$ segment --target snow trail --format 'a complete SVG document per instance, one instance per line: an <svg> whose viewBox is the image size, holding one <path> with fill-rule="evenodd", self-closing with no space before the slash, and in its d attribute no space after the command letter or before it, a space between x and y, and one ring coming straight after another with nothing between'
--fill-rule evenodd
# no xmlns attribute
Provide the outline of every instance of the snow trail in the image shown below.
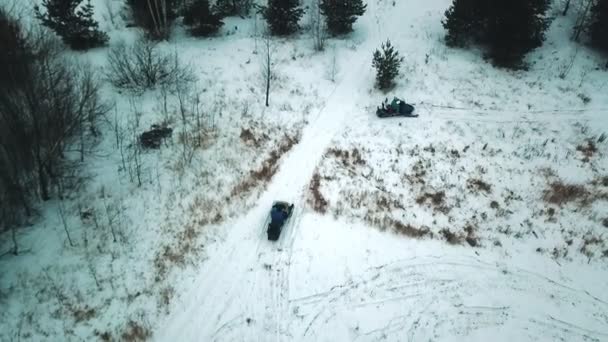
<svg viewBox="0 0 608 342"><path fill-rule="evenodd" d="M251 334L259 340L280 339L287 331L283 320L288 314L289 271L291 246L295 239L305 197L305 191L317 165L334 136L340 132L345 116L357 110L366 87L364 83L370 61L368 55L362 53L350 62L351 67L329 97L315 119L305 128L300 141L284 158L276 175L258 201L258 205L237 221L225 226L232 227L222 249L225 253L210 259L203 269L190 294L185 294L183 310L174 312L168 319L165 327L158 330L156 340L161 341L173 340L188 341L213 339L227 332L223 329L234 320L239 318L256 330ZM285 200L295 204L295 211L276 244L265 240L265 221L273 200ZM370 39L359 48L365 51L371 50L374 39Z"/></svg>

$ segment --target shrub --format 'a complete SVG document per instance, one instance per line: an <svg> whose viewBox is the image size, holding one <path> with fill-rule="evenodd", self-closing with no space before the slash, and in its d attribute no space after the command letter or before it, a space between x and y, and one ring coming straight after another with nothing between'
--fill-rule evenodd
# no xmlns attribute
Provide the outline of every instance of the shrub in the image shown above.
<svg viewBox="0 0 608 342"><path fill-rule="evenodd" d="M123 42L111 48L108 55L108 67L106 75L110 81L115 87L135 93L141 93L145 91L161 85L177 85L194 81L195 78L190 68L182 66L179 62L178 56L164 53L159 50L154 42L141 38L133 46L128 46Z"/></svg>

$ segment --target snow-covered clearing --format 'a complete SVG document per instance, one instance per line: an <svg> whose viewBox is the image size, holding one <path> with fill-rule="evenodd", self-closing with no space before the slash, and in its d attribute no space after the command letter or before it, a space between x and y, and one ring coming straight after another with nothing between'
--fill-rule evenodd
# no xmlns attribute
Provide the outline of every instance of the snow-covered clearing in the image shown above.
<svg viewBox="0 0 608 342"><path fill-rule="evenodd" d="M255 20L229 18L219 37L202 40L188 37L178 30L162 49L175 52L195 69L204 118L200 131L182 123L175 98L170 97L166 113L158 90L134 98L107 86L105 92L117 107L108 117L128 134L134 125L137 133L166 120L175 131L161 149L142 154L141 187L123 162L112 125L104 128L104 138L88 172L86 188L61 204L75 247L69 247L56 201L44 205L40 219L19 232L23 255L0 257L0 340L104 340L209 341L213 340L402 341L521 340L608 341L608 241L608 95L608 77L598 55L566 39L573 24L571 17L557 17L542 48L529 55L530 71L513 72L492 68L477 52L445 48L440 20L450 0L408 1L369 0L367 14L358 21L352 36L330 40L326 52L314 53L308 35L273 41L275 72L270 108L264 106L260 39L254 39ZM370 54L388 37L405 57L403 76L393 94L383 94L374 89ZM290 200L296 208L279 241L270 243L264 233L271 201ZM415 104L420 118L378 120L373 113L382 98L395 94ZM103 69L108 50L101 49L80 56ZM110 32L113 42L135 36L118 22ZM112 27L104 13L103 1L95 1L107 28ZM184 135L197 141L193 148Z"/></svg>

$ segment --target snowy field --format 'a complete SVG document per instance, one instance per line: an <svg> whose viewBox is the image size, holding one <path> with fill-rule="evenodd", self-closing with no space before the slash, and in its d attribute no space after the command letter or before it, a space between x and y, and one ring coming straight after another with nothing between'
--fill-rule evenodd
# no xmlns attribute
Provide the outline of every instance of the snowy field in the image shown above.
<svg viewBox="0 0 608 342"><path fill-rule="evenodd" d="M3 254L0 260L0 341L141 341L356 341L608 341L608 94L608 73L600 68L606 60L568 39L574 18L557 16L542 47L529 55L530 71L512 72L491 67L478 51L449 49L442 42L444 31L440 22L449 0L409 1L370 0L366 14L355 24L355 33L340 39L330 39L325 52L314 52L309 34L273 40L274 74L269 107L265 107L259 18L229 18L217 38L191 39L179 27L162 49L179 53L180 60L194 69L202 123L194 128L182 124L177 101L156 91L137 96L120 93L107 84L103 93L113 104L98 152L87 170L87 185L64 202L50 201L18 236L22 255ZM118 136L142 131L159 122L168 122L175 131L159 150L142 153L139 177L124 163ZM388 38L406 58L396 90L386 95L373 88L372 51ZM295 211L277 243L266 241L265 222L273 199L295 202ZM377 119L374 112L381 100L395 94L414 104L419 118ZM112 25L105 1L96 0L99 19L114 43L133 40L136 34L117 18ZM76 56L102 69L106 64L107 48ZM121 1L108 1L116 12Z"/></svg>

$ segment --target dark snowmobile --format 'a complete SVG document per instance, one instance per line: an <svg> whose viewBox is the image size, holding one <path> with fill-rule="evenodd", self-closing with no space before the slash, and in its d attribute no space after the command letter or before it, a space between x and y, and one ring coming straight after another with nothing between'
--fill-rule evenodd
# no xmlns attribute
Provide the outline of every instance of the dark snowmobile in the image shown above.
<svg viewBox="0 0 608 342"><path fill-rule="evenodd" d="M417 117L418 115L413 113L414 109L415 109L413 105L408 104L404 101L395 97L389 105L388 100L389 99L385 99L381 106L382 107L378 107L376 112L377 116L381 118L401 116L406 117Z"/></svg>
<svg viewBox="0 0 608 342"><path fill-rule="evenodd" d="M268 240L274 241L278 240L281 233L283 227L293 212L294 204L290 204L286 202L281 201L277 201L273 203L270 213L270 222L267 229Z"/></svg>

